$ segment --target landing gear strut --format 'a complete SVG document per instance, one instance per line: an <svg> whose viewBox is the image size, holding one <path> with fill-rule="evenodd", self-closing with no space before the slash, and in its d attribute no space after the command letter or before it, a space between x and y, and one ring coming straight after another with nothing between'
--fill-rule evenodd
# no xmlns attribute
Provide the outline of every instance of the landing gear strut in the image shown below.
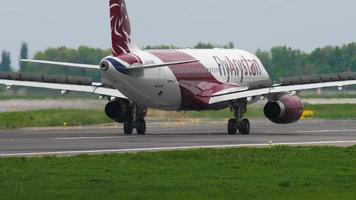
<svg viewBox="0 0 356 200"><path fill-rule="evenodd" d="M133 104L132 109L131 115L128 121L124 123L124 134L127 135L132 135L134 129L136 129L137 134L140 135L144 135L146 132L146 121L143 119L146 117L147 113L147 108L140 106L136 104Z"/></svg>
<svg viewBox="0 0 356 200"><path fill-rule="evenodd" d="M250 132L250 123L248 119L243 119L243 115L247 112L247 99L243 99L239 100L231 102L231 109L234 113L234 118L229 120L228 125L228 134L230 135L234 135L238 132L237 131L243 135L248 135Z"/></svg>

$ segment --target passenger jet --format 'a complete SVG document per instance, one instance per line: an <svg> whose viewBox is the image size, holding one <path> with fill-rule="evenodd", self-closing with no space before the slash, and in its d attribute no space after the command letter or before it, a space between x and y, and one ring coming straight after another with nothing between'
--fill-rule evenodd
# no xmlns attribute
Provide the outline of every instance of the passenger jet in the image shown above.
<svg viewBox="0 0 356 200"><path fill-rule="evenodd" d="M96 70L101 71L103 79L102 83L95 83L82 78L76 78L68 76L60 76L56 77L44 75L14 74L0 74L0 83L10 88L17 86L43 88L59 90L65 93L71 91L91 93L106 97L110 100L105 108L106 115L115 122L124 124L124 134L132 134L135 129L138 135L146 134L146 124L145 119L148 108L178 111L193 111L216 110L230 108L234 116L228 121L227 134L242 134L246 135L250 133L250 121L243 117L247 111L247 105L254 103L264 98L268 100L264 108L265 116L274 123L281 124L287 124L297 122L301 118L303 111L303 102L295 95L297 91L329 87L341 87L356 84L356 73L348 73L286 78L281 79L280 84L273 84L261 61L253 54L242 50L212 49L206 50L194 49L160 50L145 51L138 48L134 42L125 0L109 0L111 29L112 55L103 58L99 65L95 65L37 60L21 60L27 62Z"/></svg>

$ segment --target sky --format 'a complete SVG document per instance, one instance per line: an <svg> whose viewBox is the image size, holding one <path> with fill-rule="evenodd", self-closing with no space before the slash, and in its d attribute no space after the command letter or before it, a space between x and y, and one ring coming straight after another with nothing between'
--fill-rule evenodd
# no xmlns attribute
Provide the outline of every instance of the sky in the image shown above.
<svg viewBox="0 0 356 200"><path fill-rule="evenodd" d="M232 41L237 48L254 52L258 49L267 50L274 46L285 45L308 52L318 47L329 45L341 45L345 43L356 42L356 1L350 0L218 0L126 0L134 37L138 46L168 44L172 44L182 47L190 47L201 41L217 44L225 44ZM28 42L31 55L38 51L51 47L66 46L75 48L81 45L103 48L110 48L110 33L108 0L0 0L0 52L4 49L11 52L14 65L16 65L21 41Z"/></svg>

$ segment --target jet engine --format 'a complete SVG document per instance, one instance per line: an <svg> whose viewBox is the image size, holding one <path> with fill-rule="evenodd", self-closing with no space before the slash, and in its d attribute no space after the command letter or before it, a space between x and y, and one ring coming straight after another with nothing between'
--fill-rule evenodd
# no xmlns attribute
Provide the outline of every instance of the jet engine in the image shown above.
<svg viewBox="0 0 356 200"><path fill-rule="evenodd" d="M107 116L108 117L114 121L120 123L124 123L129 121L132 115L132 108L127 100L123 99L118 99L108 103L105 108L105 112Z"/></svg>
<svg viewBox="0 0 356 200"><path fill-rule="evenodd" d="M273 122L277 124L288 124L293 123L299 121L302 116L304 109L303 103L302 102L299 97L288 94L285 94L276 100L272 101L270 101L265 105L264 109L264 113L267 118Z"/></svg>

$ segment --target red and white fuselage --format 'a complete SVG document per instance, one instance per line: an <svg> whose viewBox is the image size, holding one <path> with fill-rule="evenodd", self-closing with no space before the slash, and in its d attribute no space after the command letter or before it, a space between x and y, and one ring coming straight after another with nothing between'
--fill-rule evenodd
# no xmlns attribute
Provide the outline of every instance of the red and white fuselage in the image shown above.
<svg viewBox="0 0 356 200"><path fill-rule="evenodd" d="M102 73L104 77L110 81L114 87L121 91L123 94L136 103L153 108L181 110L197 110L222 108L229 105L209 105L209 100L212 94L229 88L246 87L251 83L264 80L268 80L269 76L260 60L254 55L248 52L236 49L232 50L226 49L199 50L195 49L186 49L182 50L166 50L144 51L137 51L117 56L112 56L105 58L110 64L110 69ZM129 68L134 65L140 64L144 65L153 64L159 64L173 62L182 60L198 60L198 62L148 69L140 69L131 71L131 73L125 73L119 69Z"/></svg>

